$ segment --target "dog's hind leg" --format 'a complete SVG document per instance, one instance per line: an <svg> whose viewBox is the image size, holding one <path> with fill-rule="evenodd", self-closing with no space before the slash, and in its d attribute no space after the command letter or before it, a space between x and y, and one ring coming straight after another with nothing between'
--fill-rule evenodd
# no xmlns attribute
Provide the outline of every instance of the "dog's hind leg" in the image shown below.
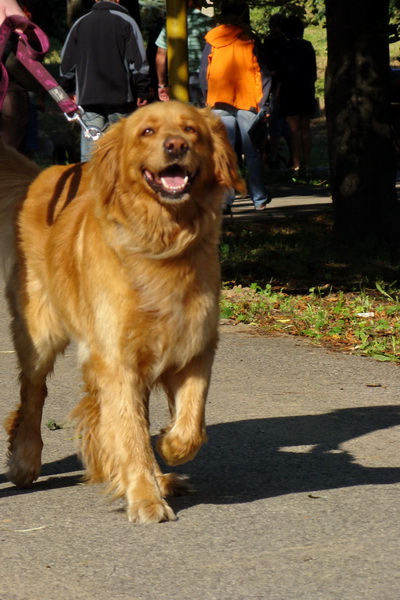
<svg viewBox="0 0 400 600"><path fill-rule="evenodd" d="M29 487L39 477L41 465L41 455L43 444L41 434L41 423L43 406L47 394L46 379L47 374L52 370L56 354L65 347L67 340L59 341L58 348L52 343L47 321L44 328L45 319L41 319L42 329L28 332L26 320L21 316L19 296L8 289L8 298L11 312L13 316L11 327L20 367L20 406L5 420L5 428L8 434L9 445L7 478L21 488Z"/></svg>
<svg viewBox="0 0 400 600"><path fill-rule="evenodd" d="M193 459L203 443L207 441L207 437L205 429L205 406L209 385L214 354L214 347L210 346L205 352L195 358L185 367L177 373L169 372L163 376L162 382L167 392L172 419L170 425L161 431L157 444L157 449L160 455L166 463L173 466L185 463Z"/></svg>
<svg viewBox="0 0 400 600"><path fill-rule="evenodd" d="M82 459L88 471L88 481L105 480L109 482L109 489L114 498L124 496L128 504L127 510L129 521L137 523L153 523L175 519L174 513L162 497L155 466L155 459L150 440L148 418L148 388L133 371L117 362L112 362L94 353L83 366L83 373L87 395L72 413L72 417L77 420L77 431L81 447Z"/></svg>
<svg viewBox="0 0 400 600"><path fill-rule="evenodd" d="M41 467L41 454L43 445L40 430L43 406L47 391L45 382L31 382L23 372L20 376L21 386L20 390L21 400L19 407L5 420L5 428L8 434L9 444L8 467L7 478L20 488L30 487L39 476Z"/></svg>

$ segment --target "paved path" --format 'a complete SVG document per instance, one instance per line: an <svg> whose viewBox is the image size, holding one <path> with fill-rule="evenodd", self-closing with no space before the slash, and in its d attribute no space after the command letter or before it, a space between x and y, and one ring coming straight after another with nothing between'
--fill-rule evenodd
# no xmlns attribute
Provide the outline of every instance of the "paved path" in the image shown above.
<svg viewBox="0 0 400 600"><path fill-rule="evenodd" d="M178 469L189 474L198 491L194 495L170 500L179 521L142 527L127 523L122 500L109 505L101 493L101 487L80 484L81 469L74 450L73 432L66 416L79 395L80 379L72 347L57 364L44 414L44 464L41 478L30 491L21 492L4 479L6 440L2 430L0 436L0 600L397 600L400 596L399 498L400 494L400 370L396 365L331 352L295 338L262 336L250 327L221 326L221 341L214 369L207 414L209 441L194 461ZM16 402L18 392L14 354L8 334L4 302L0 300L0 421ZM167 421L166 400L157 394L152 400L152 434ZM64 427L51 431L45 424L53 420Z"/></svg>
<svg viewBox="0 0 400 600"><path fill-rule="evenodd" d="M249 197L241 198L237 198L234 203L232 211L234 221L241 221L269 219L274 219L286 217L306 217L332 211L332 203L328 188L323 188L319 186L311 186L300 184L291 186L277 185L272 185L269 187L273 198L266 211L255 211L253 204ZM231 219L227 215L224 219Z"/></svg>

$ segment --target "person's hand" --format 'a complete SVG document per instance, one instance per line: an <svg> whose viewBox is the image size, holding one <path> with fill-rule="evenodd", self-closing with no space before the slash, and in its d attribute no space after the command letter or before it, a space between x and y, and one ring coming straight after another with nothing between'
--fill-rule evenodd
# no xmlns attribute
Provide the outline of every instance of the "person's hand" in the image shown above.
<svg viewBox="0 0 400 600"><path fill-rule="evenodd" d="M25 16L25 15L22 9L18 4L17 0L0 0L0 23L8 16L16 15Z"/></svg>
<svg viewBox="0 0 400 600"><path fill-rule="evenodd" d="M16 0L0 0L0 25L4 21L6 17L17 15L21 16L26 18L26 16L24 12ZM15 30L17 34L18 33L22 33L26 27L28 23L28 18L25 26L23 23L19 28Z"/></svg>
<svg viewBox="0 0 400 600"><path fill-rule="evenodd" d="M137 98L137 102L136 103L138 108L142 107L146 105L147 105L148 101L149 100L145 99Z"/></svg>
<svg viewBox="0 0 400 600"><path fill-rule="evenodd" d="M169 91L169 87L167 86L161 86L163 87L158 86L158 96L160 101L164 102L168 102L170 99Z"/></svg>

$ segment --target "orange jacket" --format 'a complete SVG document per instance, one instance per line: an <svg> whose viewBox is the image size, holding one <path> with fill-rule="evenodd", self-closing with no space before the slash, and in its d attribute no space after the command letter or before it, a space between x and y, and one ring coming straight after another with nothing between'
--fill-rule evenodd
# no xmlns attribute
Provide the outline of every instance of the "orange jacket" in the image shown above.
<svg viewBox="0 0 400 600"><path fill-rule="evenodd" d="M220 25L207 33L205 37L206 43L211 46L211 51L208 56L207 79L207 104L212 107L217 103L225 103L242 110L248 110L252 108L258 111L260 102L263 96L260 66L254 52L254 41L248 37L241 27L234 25Z"/></svg>

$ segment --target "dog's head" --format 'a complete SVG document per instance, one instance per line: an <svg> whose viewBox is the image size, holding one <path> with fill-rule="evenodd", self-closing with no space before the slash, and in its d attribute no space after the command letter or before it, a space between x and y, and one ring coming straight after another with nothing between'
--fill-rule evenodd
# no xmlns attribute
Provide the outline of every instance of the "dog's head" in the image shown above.
<svg viewBox="0 0 400 600"><path fill-rule="evenodd" d="M192 199L201 204L212 192L220 191L217 197L222 198L225 189L230 188L242 191L245 186L237 171L236 157L227 139L225 127L217 116L208 109L197 109L192 106L175 101L164 103L158 102L139 109L130 116L111 127L98 143L97 149L91 162L91 170L96 188L101 190L102 196L110 201L115 193L128 193L131 197L137 194L150 195L163 205L180 204Z"/></svg>

